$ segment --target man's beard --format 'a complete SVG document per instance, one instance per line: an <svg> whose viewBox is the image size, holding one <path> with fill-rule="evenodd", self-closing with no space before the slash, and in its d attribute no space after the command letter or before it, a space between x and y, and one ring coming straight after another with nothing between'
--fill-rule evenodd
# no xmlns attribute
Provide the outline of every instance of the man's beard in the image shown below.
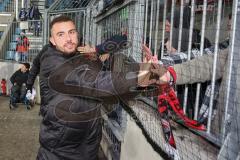
<svg viewBox="0 0 240 160"><path fill-rule="evenodd" d="M63 54L64 56L69 57L69 56L72 57L70 56L75 55L76 51L77 51L77 47L76 43L70 43L71 44L75 46L75 49L71 52L66 52L65 50L65 46L67 49L66 45L69 44L69 43L68 43L64 45L63 50L62 52L58 47L57 49L61 51Z"/></svg>
<svg viewBox="0 0 240 160"><path fill-rule="evenodd" d="M71 57L75 55L77 50L77 48L72 52L67 52L69 53L63 52L64 57Z"/></svg>
<svg viewBox="0 0 240 160"><path fill-rule="evenodd" d="M73 52L76 52L77 48L77 47L76 43L69 42L68 44L67 42L64 46L64 48L69 48L67 47L69 44L73 46L75 47L73 48L75 48ZM66 54L71 54L72 52L69 53L69 52Z"/></svg>

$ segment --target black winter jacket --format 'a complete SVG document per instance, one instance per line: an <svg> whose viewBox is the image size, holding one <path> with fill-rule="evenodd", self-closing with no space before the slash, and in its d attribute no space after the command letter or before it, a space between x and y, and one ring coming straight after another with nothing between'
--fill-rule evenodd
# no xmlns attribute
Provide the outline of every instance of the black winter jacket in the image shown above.
<svg viewBox="0 0 240 160"><path fill-rule="evenodd" d="M39 151L37 159L42 160L96 160L102 134L100 108L102 103L116 103L118 95L124 94L128 91L130 86L136 85L136 78L126 80L123 73L110 74L110 72L105 72L101 71L101 63L98 61L90 61L82 56L76 55L66 56L52 47L47 47L46 50L37 56L30 71L29 85L39 72L40 80L41 107L40 112L43 117L39 136L41 147Z"/></svg>
<svg viewBox="0 0 240 160"><path fill-rule="evenodd" d="M22 86L23 83L27 84L25 83L27 83L29 71L24 72L26 73L21 72L21 69L17 70L11 77L10 80L12 84L17 83L17 85Z"/></svg>

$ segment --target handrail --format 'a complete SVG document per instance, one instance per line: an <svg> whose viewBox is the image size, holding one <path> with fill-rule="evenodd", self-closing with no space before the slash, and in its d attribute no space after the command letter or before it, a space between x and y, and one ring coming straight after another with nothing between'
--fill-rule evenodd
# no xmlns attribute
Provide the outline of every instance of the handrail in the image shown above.
<svg viewBox="0 0 240 160"><path fill-rule="evenodd" d="M14 19L14 15L12 15L9 23L4 32L2 37L0 41L0 59L4 59L4 54L6 53L8 46L10 38L9 37L11 36L11 32L13 24Z"/></svg>
<svg viewBox="0 0 240 160"><path fill-rule="evenodd" d="M15 10L14 11L15 8L14 7L15 5L11 3L15 3L15 0L3 0L2 3L0 10L0 12L11 12L12 14Z"/></svg>

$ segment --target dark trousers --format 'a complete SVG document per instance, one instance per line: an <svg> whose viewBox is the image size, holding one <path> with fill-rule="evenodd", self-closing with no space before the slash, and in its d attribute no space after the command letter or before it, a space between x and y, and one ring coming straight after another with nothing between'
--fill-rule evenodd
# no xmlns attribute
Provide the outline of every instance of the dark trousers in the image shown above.
<svg viewBox="0 0 240 160"><path fill-rule="evenodd" d="M20 85L22 86L16 85L12 86L11 91L10 99L10 103L13 104L20 102L21 102L25 103L26 99L26 98L25 96L27 91L26 86L25 84Z"/></svg>

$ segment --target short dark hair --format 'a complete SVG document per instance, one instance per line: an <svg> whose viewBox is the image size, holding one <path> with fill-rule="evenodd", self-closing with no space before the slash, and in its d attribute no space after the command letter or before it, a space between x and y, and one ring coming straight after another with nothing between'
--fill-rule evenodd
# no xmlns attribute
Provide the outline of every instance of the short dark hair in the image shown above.
<svg viewBox="0 0 240 160"><path fill-rule="evenodd" d="M28 63L20 63L23 64L28 70L30 68L30 64Z"/></svg>
<svg viewBox="0 0 240 160"><path fill-rule="evenodd" d="M53 19L50 24L50 32L54 24L63 22L67 22L71 21L75 26L75 22L69 17L64 15L60 15L62 16L59 16Z"/></svg>

